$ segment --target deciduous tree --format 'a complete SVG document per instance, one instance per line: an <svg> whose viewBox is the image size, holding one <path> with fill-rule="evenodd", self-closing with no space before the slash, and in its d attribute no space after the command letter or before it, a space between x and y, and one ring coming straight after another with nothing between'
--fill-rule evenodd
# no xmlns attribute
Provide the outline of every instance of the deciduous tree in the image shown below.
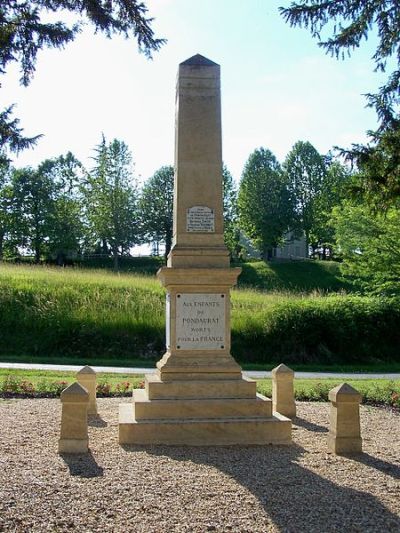
<svg viewBox="0 0 400 533"><path fill-rule="evenodd" d="M293 206L281 166L270 150L263 148L258 148L251 154L244 168L239 189L238 202L240 221L240 226L260 251L264 259L271 257L273 247L281 243L283 235L289 228L293 221Z"/></svg>
<svg viewBox="0 0 400 533"><path fill-rule="evenodd" d="M343 259L343 270L345 274L349 274L368 289L374 292L380 292L388 294L400 294L400 209L392 207L385 212L375 210L362 202L357 203L348 199L339 207L334 208L332 220L335 231L338 251Z"/></svg>
<svg viewBox="0 0 400 533"><path fill-rule="evenodd" d="M324 159L312 145L308 142L298 141L289 153L283 165L289 189L295 205L296 221L295 227L303 231L306 238L306 243L307 251L310 244L310 236L317 219L317 212L318 204L316 200L321 192L324 179L326 175L326 168Z"/></svg>

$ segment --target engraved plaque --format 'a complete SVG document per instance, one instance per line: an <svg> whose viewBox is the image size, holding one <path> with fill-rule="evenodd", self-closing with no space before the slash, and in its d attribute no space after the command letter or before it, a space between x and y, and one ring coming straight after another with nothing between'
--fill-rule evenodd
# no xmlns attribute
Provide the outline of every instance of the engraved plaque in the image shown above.
<svg viewBox="0 0 400 533"><path fill-rule="evenodd" d="M214 210L206 206L193 206L187 210L186 232L215 233L215 219Z"/></svg>
<svg viewBox="0 0 400 533"><path fill-rule="evenodd" d="M225 348L225 305L226 295L221 293L213 294L206 293L200 294L182 293L176 295L176 345L177 349L201 350L212 350L216 349L221 350Z"/></svg>

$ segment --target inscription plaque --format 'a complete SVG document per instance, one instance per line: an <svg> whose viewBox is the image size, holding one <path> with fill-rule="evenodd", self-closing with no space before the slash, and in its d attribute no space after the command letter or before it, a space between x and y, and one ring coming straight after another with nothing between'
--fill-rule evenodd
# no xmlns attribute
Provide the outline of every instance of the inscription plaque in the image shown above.
<svg viewBox="0 0 400 533"><path fill-rule="evenodd" d="M204 350L220 350L225 348L225 305L226 295L219 293L215 294L205 293L188 293L182 294L176 295L176 345L177 349Z"/></svg>
<svg viewBox="0 0 400 533"><path fill-rule="evenodd" d="M211 233L215 232L215 219L214 210L206 206L194 206L187 209L187 221L186 228L187 232Z"/></svg>

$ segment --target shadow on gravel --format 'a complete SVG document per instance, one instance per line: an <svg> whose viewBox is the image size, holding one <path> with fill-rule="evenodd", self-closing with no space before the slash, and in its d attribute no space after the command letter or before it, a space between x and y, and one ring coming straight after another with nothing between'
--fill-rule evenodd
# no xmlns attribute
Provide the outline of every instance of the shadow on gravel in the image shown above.
<svg viewBox="0 0 400 533"><path fill-rule="evenodd" d="M103 419L102 419L100 415L89 415L88 418L88 426L93 427L103 428L108 426L107 422Z"/></svg>
<svg viewBox="0 0 400 533"><path fill-rule="evenodd" d="M90 478L99 477L103 476L104 469L98 465L95 459L90 451L86 454L68 454L66 453L60 454L61 457L67 465L70 471L70 475L84 478Z"/></svg>
<svg viewBox="0 0 400 533"><path fill-rule="evenodd" d="M270 520L279 530L300 533L315 531L331 532L340 530L345 531L400 531L400 517L392 513L371 494L339 485L323 477L299 464L303 455L308 453L298 445L286 446L223 446L219 447L123 446L128 451L146 450L150 454L181 462L194 463L216 469L235 480L255 496L264 509ZM348 478L354 478L354 465L344 458L340 465L341 471L349 467ZM329 467L332 474L335 467L327 457L321 454L321 468L323 472ZM224 493L221 500L228 506L236 507L238 501ZM185 483L193 483L193 478L184 479L180 490L185 494ZM200 498L207 498L207 494L200 494Z"/></svg>
<svg viewBox="0 0 400 533"><path fill-rule="evenodd" d="M375 469L381 471L381 472L390 476L395 479L400 479L400 465L393 464L375 457L363 452L364 453L349 456L348 458L357 462L359 462L367 466Z"/></svg>
<svg viewBox="0 0 400 533"><path fill-rule="evenodd" d="M324 433L328 432L328 428L327 427L312 423L305 419L298 417L293 418L293 423L295 426L299 426L309 431L316 432Z"/></svg>

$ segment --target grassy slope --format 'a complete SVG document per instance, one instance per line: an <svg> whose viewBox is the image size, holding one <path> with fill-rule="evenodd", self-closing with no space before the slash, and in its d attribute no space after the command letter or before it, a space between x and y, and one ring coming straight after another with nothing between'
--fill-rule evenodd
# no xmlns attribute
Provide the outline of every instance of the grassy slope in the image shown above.
<svg viewBox="0 0 400 533"><path fill-rule="evenodd" d="M266 263L262 261L242 263L236 265L242 267L242 273L239 279L239 287L258 289L272 291L284 291L308 293L315 291L320 292L337 292L341 291L352 292L357 288L346 280L341 276L339 264L334 262L308 261L293 261L270 263Z"/></svg>
<svg viewBox="0 0 400 533"><path fill-rule="evenodd" d="M116 275L103 271L7 266L2 265L0 271L0 355L3 360L13 357L51 358L75 358L97 364L140 365L136 358L141 356L142 364L151 364L164 351L164 291L152 276L126 274ZM339 290L343 290L343 283L335 274L338 265L305 262L276 264L271 267L258 262L244 265L244 283L255 272L260 279L266 279L275 292L268 293L251 290L235 290L232 294L232 310L233 354L243 361L252 363L261 362L264 367L284 360L291 364L315 364L317 368L331 364L351 363L351 355L358 354L354 362L366 368L367 359L373 370L382 358L395 360L399 345L398 323L400 315L399 303L377 299L339 294L326 297L315 293L316 286ZM277 292L277 286L290 287L292 292Z"/></svg>

